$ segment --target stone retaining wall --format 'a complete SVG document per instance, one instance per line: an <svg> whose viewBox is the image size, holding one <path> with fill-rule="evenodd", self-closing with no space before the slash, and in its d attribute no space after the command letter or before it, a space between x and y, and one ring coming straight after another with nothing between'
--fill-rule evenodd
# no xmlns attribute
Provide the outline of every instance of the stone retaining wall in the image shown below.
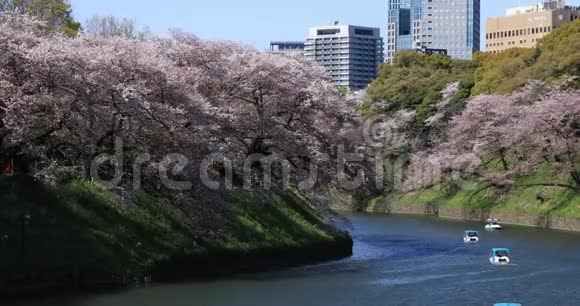
<svg viewBox="0 0 580 306"><path fill-rule="evenodd" d="M487 211L479 209L474 211L463 207L451 207L441 206L437 203L432 203L424 205L412 205L390 202L381 201L373 206L369 206L366 211L370 213L401 214L416 214L437 216L443 218L479 221L484 221L491 216L501 219L502 223L543 228L565 230L576 231L580 231L580 219L576 218L547 215L540 215L503 211L500 209L494 209Z"/></svg>

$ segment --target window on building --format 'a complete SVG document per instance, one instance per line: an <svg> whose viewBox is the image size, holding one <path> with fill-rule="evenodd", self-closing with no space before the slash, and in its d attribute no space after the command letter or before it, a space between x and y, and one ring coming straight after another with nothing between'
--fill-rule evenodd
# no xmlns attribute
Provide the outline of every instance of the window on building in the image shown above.
<svg viewBox="0 0 580 306"><path fill-rule="evenodd" d="M359 35L372 36L374 35L374 31L371 29L355 29L355 34Z"/></svg>
<svg viewBox="0 0 580 306"><path fill-rule="evenodd" d="M411 31L411 13L410 9L402 9L400 10L399 11L399 35L410 35Z"/></svg>
<svg viewBox="0 0 580 306"><path fill-rule="evenodd" d="M321 29L317 31L317 34L320 35L330 35L339 34L340 32L340 28L335 28L337 29Z"/></svg>

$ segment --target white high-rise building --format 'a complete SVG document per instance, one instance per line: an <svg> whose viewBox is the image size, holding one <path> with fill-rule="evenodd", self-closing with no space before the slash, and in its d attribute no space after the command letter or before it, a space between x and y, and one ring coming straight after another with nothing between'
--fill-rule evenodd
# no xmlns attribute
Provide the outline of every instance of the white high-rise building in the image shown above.
<svg viewBox="0 0 580 306"><path fill-rule="evenodd" d="M305 46L305 55L307 59L314 61L325 67L332 78L336 86L346 87L352 90L359 90L364 88L378 76L378 66L383 60L383 41L380 35L380 29L376 28L348 25L340 25L337 21L334 25L317 27L311 28Z"/></svg>

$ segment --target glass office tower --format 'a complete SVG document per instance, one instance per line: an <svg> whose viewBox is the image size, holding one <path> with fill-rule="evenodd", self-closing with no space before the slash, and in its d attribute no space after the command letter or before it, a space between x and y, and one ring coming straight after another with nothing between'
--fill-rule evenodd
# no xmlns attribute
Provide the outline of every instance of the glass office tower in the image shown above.
<svg viewBox="0 0 580 306"><path fill-rule="evenodd" d="M473 52L480 50L480 0L387 0L388 12L386 60L391 62L396 52L406 50L417 50L423 48L447 50L447 54L453 58L464 59L471 59Z"/></svg>

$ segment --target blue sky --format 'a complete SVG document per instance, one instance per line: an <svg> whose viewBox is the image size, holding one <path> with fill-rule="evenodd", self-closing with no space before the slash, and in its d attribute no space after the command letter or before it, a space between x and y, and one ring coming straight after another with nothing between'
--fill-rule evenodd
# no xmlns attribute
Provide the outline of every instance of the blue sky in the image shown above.
<svg viewBox="0 0 580 306"><path fill-rule="evenodd" d="M147 25L154 33L163 35L170 28L179 28L207 39L232 40L252 45L260 49L267 49L270 40L303 40L307 35L308 27L328 24L335 20L345 23L367 26L380 27L383 37L386 25L386 0L210 0L97 0L70 0L74 10L75 17L82 22L96 14L133 18L140 26ZM486 17L503 15L507 7L537 2L534 0L482 0L482 24L484 28ZM573 0L568 3L580 4L580 0Z"/></svg>

